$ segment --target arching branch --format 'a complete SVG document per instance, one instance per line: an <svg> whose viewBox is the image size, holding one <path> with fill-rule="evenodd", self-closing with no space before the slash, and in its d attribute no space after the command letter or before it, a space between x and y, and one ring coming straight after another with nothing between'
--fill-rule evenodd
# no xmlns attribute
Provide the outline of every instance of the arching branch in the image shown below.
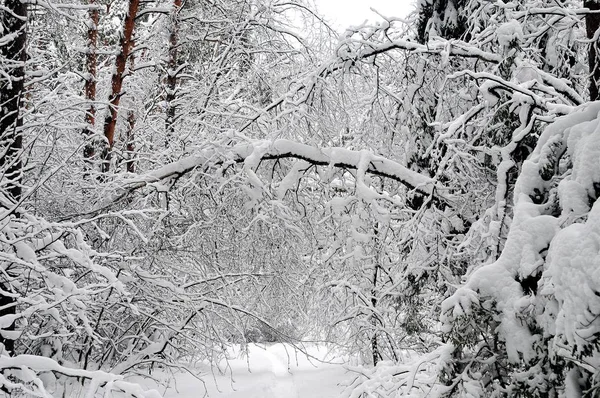
<svg viewBox="0 0 600 398"><path fill-rule="evenodd" d="M400 183L422 194L433 197L437 201L453 207L454 200L449 189L433 179L409 169L394 161L367 151L355 151L339 147L330 147L320 148L284 139L259 141L250 144L238 145L231 147L206 150L184 158L141 176L134 178L119 181L119 192L103 209L126 197L135 190L151 185L178 178L199 168L208 169L216 169L228 163L244 164L244 167L255 167L262 160L272 160L286 158L300 159L314 165L325 166L358 170L366 156L368 163L365 172L369 174L391 179Z"/></svg>

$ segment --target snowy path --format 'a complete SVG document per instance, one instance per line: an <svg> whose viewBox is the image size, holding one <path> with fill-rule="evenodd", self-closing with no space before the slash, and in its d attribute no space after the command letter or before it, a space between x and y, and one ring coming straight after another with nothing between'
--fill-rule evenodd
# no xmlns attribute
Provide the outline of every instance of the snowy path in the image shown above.
<svg viewBox="0 0 600 398"><path fill-rule="evenodd" d="M286 360L285 364L282 360L269 350L265 350L262 354L266 360L270 361L271 371L274 377L271 386L271 390L268 395L271 395L275 397L282 397L299 398L293 375L288 368L288 364Z"/></svg>
<svg viewBox="0 0 600 398"><path fill-rule="evenodd" d="M248 358L239 355L228 362L228 375L220 375L215 370L214 374L205 374L202 382L187 374L183 373L176 375L176 384L171 386L167 390L159 389L165 398L198 398L204 396L222 398L331 398L339 396L343 389L339 384L349 377L341 364L325 364L309 358L305 355L295 351L288 346L281 344L265 346L250 345ZM326 350L315 346L308 349L310 355L320 359L326 359ZM152 387L146 382L147 387Z"/></svg>

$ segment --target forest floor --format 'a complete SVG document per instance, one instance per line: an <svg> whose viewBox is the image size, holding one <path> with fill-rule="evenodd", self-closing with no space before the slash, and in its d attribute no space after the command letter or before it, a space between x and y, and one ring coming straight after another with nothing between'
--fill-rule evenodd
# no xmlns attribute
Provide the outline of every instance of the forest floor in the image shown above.
<svg viewBox="0 0 600 398"><path fill-rule="evenodd" d="M201 380L186 372L176 373L175 378L168 387L158 386L149 380L140 382L147 388L155 388L166 398L198 398L202 397L239 398L330 398L339 396L344 389L344 383L350 376L343 365L344 360L331 354L325 347L313 345L303 347L305 354L288 345L280 344L249 344L247 353L230 351L230 360L220 363L220 371L201 364L193 368L203 374ZM161 380L173 379L171 374L154 373L154 376Z"/></svg>

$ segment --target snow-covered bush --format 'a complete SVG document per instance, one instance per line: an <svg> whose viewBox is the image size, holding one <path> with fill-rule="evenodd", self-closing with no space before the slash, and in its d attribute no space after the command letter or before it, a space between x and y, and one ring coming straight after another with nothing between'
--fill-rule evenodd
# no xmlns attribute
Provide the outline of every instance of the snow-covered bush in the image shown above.
<svg viewBox="0 0 600 398"><path fill-rule="evenodd" d="M600 279L598 273L598 251L600 236L595 228L598 224L600 163L599 115L600 103L594 102L581 107L551 124L539 138L537 146L523 167L515 186L514 213L506 243L498 260L475 270L468 279L443 305L443 319L453 339L464 342L460 351L462 366L454 377L460 379L455 388L460 391L462 381L478 381L483 395L499 390L508 395L549 396L560 394L575 396L583 391L591 397L600 391L597 383L600 339ZM473 334L473 320L480 328Z"/></svg>

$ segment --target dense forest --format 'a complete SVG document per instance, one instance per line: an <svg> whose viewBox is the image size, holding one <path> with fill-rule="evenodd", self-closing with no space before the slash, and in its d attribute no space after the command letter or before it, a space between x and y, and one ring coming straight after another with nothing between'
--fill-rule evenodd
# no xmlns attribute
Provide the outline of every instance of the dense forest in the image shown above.
<svg viewBox="0 0 600 398"><path fill-rule="evenodd" d="M418 0L416 11L407 18L384 16L337 34L306 0L0 0L0 396L68 397L74 384L93 396L156 397L128 378L132 375L152 376L153 369L182 369L191 359L218 362L230 346L258 342L327 342L362 359L349 375L347 397L600 397L600 101L600 2L593 0Z"/></svg>

